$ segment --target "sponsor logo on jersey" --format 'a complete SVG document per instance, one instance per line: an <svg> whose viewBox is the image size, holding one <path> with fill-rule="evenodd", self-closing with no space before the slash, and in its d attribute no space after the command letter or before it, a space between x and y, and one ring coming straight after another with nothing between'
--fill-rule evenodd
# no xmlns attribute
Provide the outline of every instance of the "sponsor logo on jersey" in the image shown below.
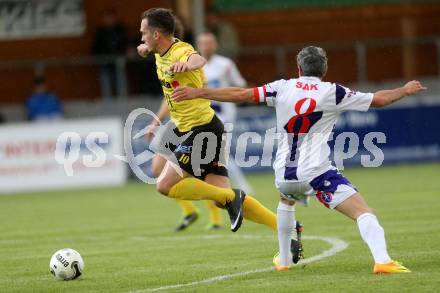
<svg viewBox="0 0 440 293"><path fill-rule="evenodd" d="M175 152L187 153L191 153L192 151L192 146L180 145L176 148Z"/></svg>
<svg viewBox="0 0 440 293"><path fill-rule="evenodd" d="M160 82L163 87L167 88L172 89L172 85L170 83L163 79L161 79Z"/></svg>

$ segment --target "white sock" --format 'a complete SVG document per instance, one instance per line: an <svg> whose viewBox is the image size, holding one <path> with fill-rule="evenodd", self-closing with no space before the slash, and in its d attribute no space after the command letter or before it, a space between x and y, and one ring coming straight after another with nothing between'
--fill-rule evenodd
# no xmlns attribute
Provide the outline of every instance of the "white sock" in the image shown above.
<svg viewBox="0 0 440 293"><path fill-rule="evenodd" d="M280 265L286 266L290 266L292 263L292 255L290 249L291 238L294 231L296 222L295 219L295 206L291 206L280 202L277 209L277 219L278 235L280 258Z"/></svg>
<svg viewBox="0 0 440 293"><path fill-rule="evenodd" d="M362 238L368 245L373 256L375 263L379 263L383 264L388 263L392 260L391 259L388 254L385 240L384 229L380 225L375 215L368 213L364 213L357 218L357 222Z"/></svg>

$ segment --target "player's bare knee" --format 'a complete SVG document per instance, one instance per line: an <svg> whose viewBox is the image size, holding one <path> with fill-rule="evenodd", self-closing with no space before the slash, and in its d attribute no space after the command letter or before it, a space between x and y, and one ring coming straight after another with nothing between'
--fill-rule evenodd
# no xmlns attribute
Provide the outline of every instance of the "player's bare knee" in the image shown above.
<svg viewBox="0 0 440 293"><path fill-rule="evenodd" d="M158 192L166 196L167 196L171 188L170 184L166 181L168 180L159 180L156 185L156 188Z"/></svg>
<svg viewBox="0 0 440 293"><path fill-rule="evenodd" d="M375 210L369 207L367 203L364 199L360 193L358 193L359 197L357 203L358 203L357 208L359 216L360 215L366 213L370 213L374 215L375 215Z"/></svg>
<svg viewBox="0 0 440 293"><path fill-rule="evenodd" d="M354 220L355 220L361 216L361 215L369 213L375 215L375 213L374 209L367 207L363 207L355 210L352 214L351 218Z"/></svg>

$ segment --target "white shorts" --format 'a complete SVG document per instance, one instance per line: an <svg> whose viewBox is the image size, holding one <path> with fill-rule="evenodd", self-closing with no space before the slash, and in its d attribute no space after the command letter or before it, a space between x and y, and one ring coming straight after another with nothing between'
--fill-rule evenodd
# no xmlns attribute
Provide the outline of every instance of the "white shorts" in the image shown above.
<svg viewBox="0 0 440 293"><path fill-rule="evenodd" d="M356 193L357 189L336 169L331 169L307 182L289 181L275 181L276 187L285 198L298 201L306 205L307 205L309 196L315 196L325 207L333 209L341 203Z"/></svg>

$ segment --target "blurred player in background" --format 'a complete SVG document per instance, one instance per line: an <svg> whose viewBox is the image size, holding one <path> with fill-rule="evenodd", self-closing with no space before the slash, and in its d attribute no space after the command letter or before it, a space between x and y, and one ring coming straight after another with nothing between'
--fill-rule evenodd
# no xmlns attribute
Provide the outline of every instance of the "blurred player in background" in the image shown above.
<svg viewBox="0 0 440 293"><path fill-rule="evenodd" d="M330 149L327 143L340 114L347 111L366 111L371 107L383 107L393 103L407 96L415 94L426 89L417 81L412 81L400 88L369 93L356 92L337 84L321 81L327 71L327 54L322 48L311 46L301 50L297 56L299 77L286 80L279 80L254 89L233 88L211 89L177 88L172 95L175 102L204 97L219 101L252 102L275 107L277 116L277 130L280 134L274 167L275 173L275 184L281 196L277 212L279 246L280 254L274 257L274 264L277 270L288 270L291 264L291 258L289 250L291 235L294 231L295 210L294 205L295 201L307 203L308 196L314 195L325 207L337 210L352 220L356 221L362 238L369 247L375 262L373 273L401 273L410 271L400 263L392 260L388 254L384 231L372 209L368 206L363 197L357 190L332 164L329 158Z"/></svg>
<svg viewBox="0 0 440 293"><path fill-rule="evenodd" d="M234 61L227 57L216 54L217 48L217 41L215 35L210 32L206 32L197 37L197 42L198 52L207 60L207 64L203 67L207 81L207 86L210 88L228 87L232 86L241 87L246 87L246 82L240 73ZM237 108L236 103L211 101L211 106L219 117L224 123L229 123L235 126L237 115ZM235 160L228 160L228 170L231 174L233 179L237 185L237 187L243 190L247 193L252 193L253 191L243 174L240 168L236 165Z"/></svg>
<svg viewBox="0 0 440 293"><path fill-rule="evenodd" d="M240 41L238 35L237 30L234 25L223 18L216 7L214 5L210 5L206 12L206 25L207 29L215 35L218 42L218 52L223 55L235 59L238 55L240 47Z"/></svg>
<svg viewBox="0 0 440 293"><path fill-rule="evenodd" d="M158 77L161 82L168 110L161 107L157 114L160 121L153 120L148 128L150 133L154 131L169 112L172 120L176 126L172 131L183 140L176 145L170 144L166 147L177 160L179 170L175 168L174 162L168 160L158 179L156 187L160 193L174 199L187 200L211 200L227 210L231 221L231 231L236 232L241 226L243 217L257 223L265 225L273 230L277 230L277 222L275 214L269 210L254 198L239 190L231 189L226 168L221 157L224 153L222 139L224 131L223 124L216 116L208 100L200 99L175 103L171 98L174 89L180 86L190 86L202 89L204 82L203 67L207 61L201 56L188 44L174 38L175 28L175 17L170 9L158 8L152 8L143 13L141 23L142 44L138 46L138 53L145 58L150 51L155 53ZM215 157L208 163L201 165L201 175L192 168L194 156L201 155L193 152L194 141L199 133L210 134L216 138L215 149L208 144L202 143L200 152L206 156L211 151ZM294 235L291 240L291 247L292 259L299 256L300 240ZM182 171L183 176L178 173Z"/></svg>

